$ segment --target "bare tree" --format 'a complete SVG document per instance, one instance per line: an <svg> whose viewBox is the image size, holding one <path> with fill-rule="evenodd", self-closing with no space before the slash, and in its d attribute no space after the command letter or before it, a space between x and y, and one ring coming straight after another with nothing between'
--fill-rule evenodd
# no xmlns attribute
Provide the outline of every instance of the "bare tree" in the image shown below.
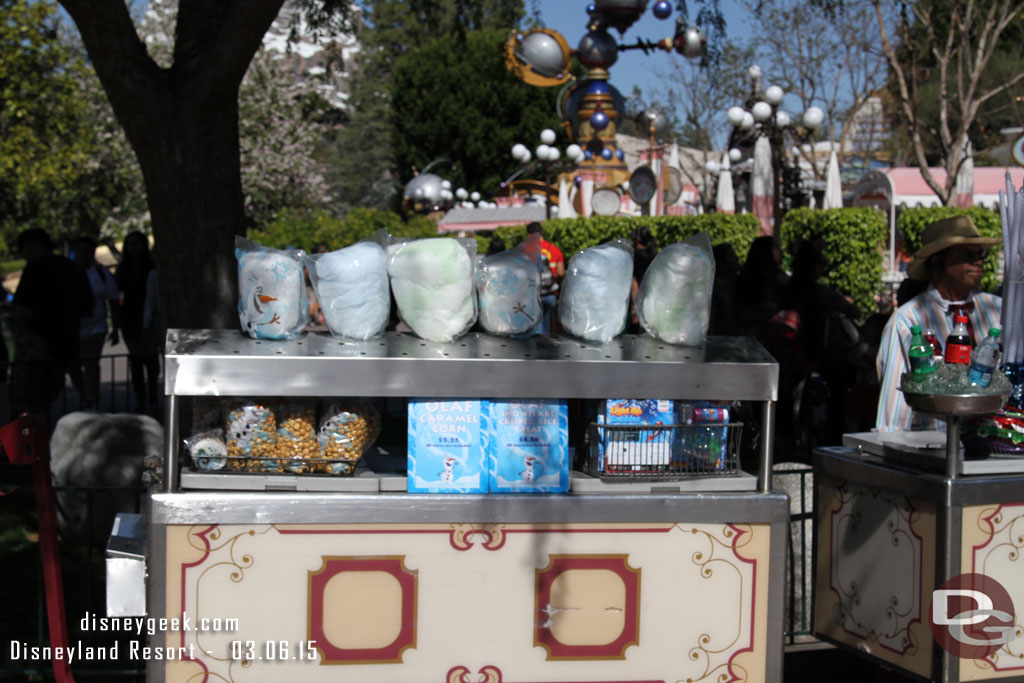
<svg viewBox="0 0 1024 683"><path fill-rule="evenodd" d="M798 99L803 112L812 105L821 107L826 112L826 124L819 129L819 135L840 142L839 150L846 149L851 120L872 95L883 86L886 78L885 58L865 33L864 26L874 21L872 6L865 0L846 0L839 4L818 4L795 0L761 0L748 3L753 21L757 26L757 58L764 70L789 96ZM826 170L808 147L800 146L797 151L811 167L817 180L823 179Z"/></svg>
<svg viewBox="0 0 1024 683"><path fill-rule="evenodd" d="M984 76L1005 30L1024 13L1024 2L1017 0L921 0L901 2L902 16L892 27L885 14L888 3L883 0L872 0L882 47L897 87L897 104L899 115L906 126L915 157L925 181L946 205L952 205L956 197L956 176L965 160L964 150L969 139L969 131L985 104L1024 79L1024 63L999 84L985 85ZM933 60L938 83L937 103L938 125L930 126L920 114L919 106L922 82L921 61ZM924 139L925 131L935 136L946 176L943 184L928 170Z"/></svg>
<svg viewBox="0 0 1024 683"><path fill-rule="evenodd" d="M721 161L722 154L714 150L723 148L729 129L726 114L728 103L741 101L745 94L745 81L746 67L753 53L750 48L727 42L723 50L721 60L704 65L680 58L673 61L670 72L660 74L666 84L665 92L661 96L669 105L678 121L680 152L691 163L681 163L681 169L685 178L699 189L701 202L706 210L712 210L715 205L717 188L716 175L707 170L707 161Z"/></svg>

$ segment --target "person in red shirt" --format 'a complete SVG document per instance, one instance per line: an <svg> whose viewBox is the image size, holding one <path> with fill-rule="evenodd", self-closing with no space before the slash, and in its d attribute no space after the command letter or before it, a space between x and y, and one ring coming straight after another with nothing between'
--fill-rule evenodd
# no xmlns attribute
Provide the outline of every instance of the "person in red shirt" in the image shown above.
<svg viewBox="0 0 1024 683"><path fill-rule="evenodd" d="M541 223L537 222L530 222L527 227L527 235L538 234L540 237L541 254L551 268L551 278L542 277L541 288L541 299L543 310L543 317L535 330L539 333L546 333L552 330L552 318L556 306L559 284L565 273L565 260L561 251L558 247L544 239Z"/></svg>

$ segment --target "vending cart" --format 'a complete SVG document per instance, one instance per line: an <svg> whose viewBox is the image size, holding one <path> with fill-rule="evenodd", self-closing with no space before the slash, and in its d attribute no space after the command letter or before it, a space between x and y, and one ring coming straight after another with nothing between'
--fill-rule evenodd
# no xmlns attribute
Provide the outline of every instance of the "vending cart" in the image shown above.
<svg viewBox="0 0 1024 683"><path fill-rule="evenodd" d="M520 341L474 333L446 345L395 332L361 343L310 332L292 341L260 341L226 330L171 330L166 348L167 438L163 489L149 499L148 614L168 620L150 639L150 681L311 681L492 683L781 680L783 601L788 499L769 488L778 365L753 338L711 338L700 347L671 346L646 337L624 336L602 345L544 335ZM756 404L762 424L757 472L727 471L692 477L609 477L573 471L568 494L429 495L407 493L405 475L359 470L349 477L199 471L189 463L181 443L193 398L239 396L602 399L611 397L743 401Z"/></svg>
<svg viewBox="0 0 1024 683"><path fill-rule="evenodd" d="M817 511L814 630L818 637L855 650L887 667L920 679L942 682L1024 680L1024 558L1024 459L994 452L980 459L965 459L960 438L961 419L994 413L1005 403L1005 396L908 396L912 408L947 420L948 431L847 434L842 447L818 449L814 458ZM934 618L933 601L942 600L941 610L950 618L974 609L999 608L1008 619L992 617L982 628L1003 626L1010 630L1011 641L973 649L952 633L948 618ZM937 590L980 590L992 596L992 605L946 601L949 594L933 594ZM980 633L987 640L1002 636L1002 630ZM972 574L983 575L984 579L956 578ZM991 590L992 580L1007 591Z"/></svg>

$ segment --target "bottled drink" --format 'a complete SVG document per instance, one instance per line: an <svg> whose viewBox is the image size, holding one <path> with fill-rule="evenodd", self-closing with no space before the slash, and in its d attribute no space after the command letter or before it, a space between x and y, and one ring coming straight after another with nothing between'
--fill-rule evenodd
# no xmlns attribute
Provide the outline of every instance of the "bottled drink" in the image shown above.
<svg viewBox="0 0 1024 683"><path fill-rule="evenodd" d="M954 318L954 326L946 341L945 356L945 363L969 365L971 357L972 340L967 328L967 316L957 314Z"/></svg>
<svg viewBox="0 0 1024 683"><path fill-rule="evenodd" d="M937 366L932 345L923 336L921 327L916 325L911 327L912 337L908 354L913 379L921 380L936 370Z"/></svg>
<svg viewBox="0 0 1024 683"><path fill-rule="evenodd" d="M990 328L989 335L976 350L973 355L968 374L969 381L972 386L987 387L991 382L993 370L998 362L999 350L999 344L998 340L1000 333L999 328Z"/></svg>
<svg viewBox="0 0 1024 683"><path fill-rule="evenodd" d="M933 349L935 362L938 363L943 360L943 347L941 342L936 335L935 331L931 329L927 329L923 331L924 339L930 343Z"/></svg>

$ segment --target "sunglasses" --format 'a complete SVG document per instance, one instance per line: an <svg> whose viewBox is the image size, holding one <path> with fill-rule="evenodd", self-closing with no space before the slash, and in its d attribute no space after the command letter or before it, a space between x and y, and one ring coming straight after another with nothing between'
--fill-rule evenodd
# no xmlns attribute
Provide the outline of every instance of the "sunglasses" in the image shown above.
<svg viewBox="0 0 1024 683"><path fill-rule="evenodd" d="M985 261L988 257L989 253L989 249L961 249L953 251L950 255L950 262L955 263L975 263L979 261Z"/></svg>

